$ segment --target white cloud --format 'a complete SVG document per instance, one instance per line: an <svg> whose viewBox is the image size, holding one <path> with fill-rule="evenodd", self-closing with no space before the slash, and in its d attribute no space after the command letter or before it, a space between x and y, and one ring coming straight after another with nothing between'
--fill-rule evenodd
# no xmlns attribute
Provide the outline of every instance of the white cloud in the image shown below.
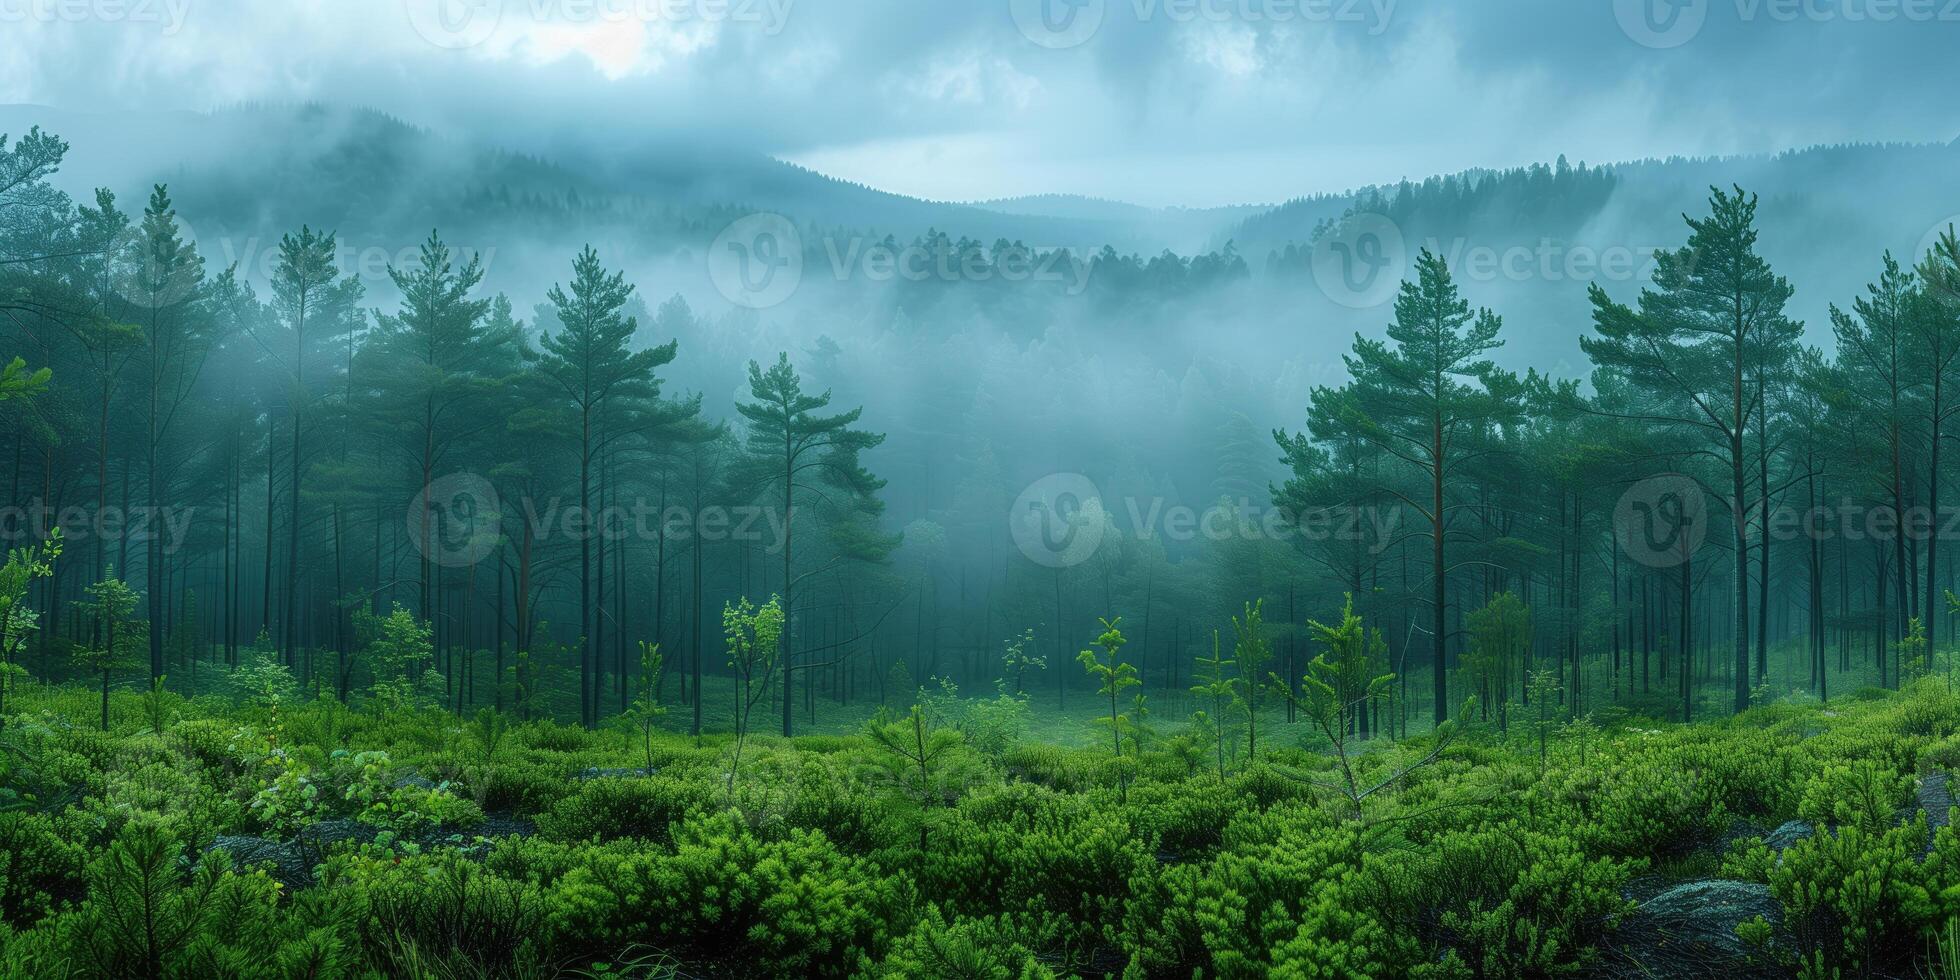
<svg viewBox="0 0 1960 980"><path fill-rule="evenodd" d="M316 101L371 106L435 128L469 132L539 150L571 138L599 151L627 140L708 136L793 158L866 183L946 197L985 197L1036 189L1124 195L1159 201L1269 200L1352 182L1549 158L1559 153L1597 161L1645 153L1730 151L1859 138L1949 138L1960 129L1960 107L1944 95L1958 24L1740 23L1714 16L1694 42L1661 53L1630 42L1604 4L1525 0L1466 11L1458 4L1402 0L1385 26L1291 21L1137 19L1133 4L1113 0L1101 31L1077 48L1049 51L1020 36L1003 0L501 0L325 0L189 0L181 24L62 17L0 24L0 100L85 108L206 109L244 101ZM491 21L463 23L460 49L431 42L428 15L439 3L498 13ZM1802 99L1764 99L1774 91L1802 91Z"/></svg>

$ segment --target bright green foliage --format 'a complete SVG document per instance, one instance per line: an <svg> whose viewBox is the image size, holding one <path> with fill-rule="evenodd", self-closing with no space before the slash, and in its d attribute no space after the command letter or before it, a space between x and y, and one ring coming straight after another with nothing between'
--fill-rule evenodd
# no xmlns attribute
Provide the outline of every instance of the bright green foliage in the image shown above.
<svg viewBox="0 0 1960 980"><path fill-rule="evenodd" d="M1034 633L1031 628L1024 630L1021 634L1006 641L1002 662L1003 674L1013 680L1011 693L1018 696L1025 693L1025 675L1030 670L1042 670L1046 668L1046 658L1038 654Z"/></svg>
<svg viewBox="0 0 1960 980"><path fill-rule="evenodd" d="M912 932L898 939L882 965L883 975L898 978L921 977L972 978L976 980L1047 980L1056 974L1038 961L1035 951L1025 944L1031 937L1002 917L948 919L936 905L929 905Z"/></svg>
<svg viewBox="0 0 1960 980"><path fill-rule="evenodd" d="M1925 625L1919 617L1913 617L1908 620L1906 633L1895 645L1897 660L1897 668L1902 679L1909 680L1925 676L1929 673L1932 667L1929 655Z"/></svg>
<svg viewBox="0 0 1960 980"><path fill-rule="evenodd" d="M132 618L141 596L112 575L86 588L91 600L84 605L93 619L99 645L77 651L75 656L78 667L100 675L100 727L107 732L110 721L110 693L112 678L116 671L130 669L139 664L142 637L138 623Z"/></svg>
<svg viewBox="0 0 1960 980"><path fill-rule="evenodd" d="M1227 729L1228 719L1244 709L1238 693L1240 686L1234 673L1236 661L1221 654L1218 633L1214 631L1212 637L1212 651L1210 656L1197 658L1194 675L1198 683L1191 688L1192 693L1201 699L1200 703L1209 705L1209 711L1202 708L1193 713L1192 722L1198 737L1215 751L1218 774L1222 779L1227 773L1226 754L1229 742Z"/></svg>
<svg viewBox="0 0 1960 980"><path fill-rule="evenodd" d="M1242 615L1232 619L1234 635L1234 659L1238 672L1237 689L1247 723L1247 760L1257 759L1259 735L1258 727L1259 713L1264 692L1268 686L1269 673L1267 667L1273 656L1272 646L1263 621L1263 600L1245 604Z"/></svg>
<svg viewBox="0 0 1960 980"><path fill-rule="evenodd" d="M1031 710L1028 695L1002 692L992 699L961 698L956 685L950 679L940 678L938 690L920 688L920 702L927 714L929 723L947 726L959 733L970 748L997 758L1022 741L1028 733Z"/></svg>
<svg viewBox="0 0 1960 980"><path fill-rule="evenodd" d="M662 674L663 658L658 644L642 642L640 646L639 670L634 679L634 697L624 716L625 722L638 732L645 754L645 772L652 774L654 766L654 735L666 710L659 702L659 685Z"/></svg>
<svg viewBox="0 0 1960 980"><path fill-rule="evenodd" d="M20 670L13 661L37 627L38 616L28 600L29 589L34 581L51 576L62 549L62 539L58 526L45 541L33 548L14 549L8 552L5 565L0 567L0 710L4 710L6 693Z"/></svg>
<svg viewBox="0 0 1960 980"><path fill-rule="evenodd" d="M280 887L263 873L233 874L220 859L207 858L187 866L180 843L165 828L142 822L130 824L90 867L88 899L52 926L78 960L105 977L267 976L346 975L355 957L332 929L309 930L304 919L280 914Z"/></svg>
<svg viewBox="0 0 1960 980"><path fill-rule="evenodd" d="M723 612L723 630L729 666L734 674L737 685L735 711L735 741L727 778L728 790L731 794L740 768L743 749L750 731L753 708L768 694L768 683L779 665L784 618L781 605L775 597L759 608L746 598L726 605Z"/></svg>
<svg viewBox="0 0 1960 980"><path fill-rule="evenodd" d="M1127 642L1119 627L1121 617L1114 620L1102 619L1103 631L1095 642L1098 649L1085 649L1076 656L1091 679L1097 682L1099 695L1108 700L1109 714L1097 722L1110 729L1115 756L1123 756L1123 738L1131 723L1131 716L1119 710L1119 697L1123 691L1141 684L1134 665L1119 659L1119 651Z"/></svg>
<svg viewBox="0 0 1960 980"><path fill-rule="evenodd" d="M433 657L431 626L398 604L375 624L375 635L364 654L375 679L370 695L385 709L410 704L433 689L431 680L423 674ZM441 679L433 678L433 687L440 687Z"/></svg>
<svg viewBox="0 0 1960 980"><path fill-rule="evenodd" d="M1560 704L1562 689L1559 672L1552 669L1534 670L1529 673L1527 691L1532 735L1536 738L1541 773L1544 768L1547 756L1549 735L1558 723L1563 710Z"/></svg>
<svg viewBox="0 0 1960 980"><path fill-rule="evenodd" d="M576 791L557 801L539 820L539 830L546 838L571 843L597 840L634 839L665 843L671 840L673 828L687 818L714 812L719 795L698 780L658 773L647 777L594 779L583 784Z"/></svg>
<svg viewBox="0 0 1960 980"><path fill-rule="evenodd" d="M1467 624L1471 644L1464 658L1464 665L1472 677L1486 716L1495 707L1500 731L1508 731L1510 693L1513 681L1523 672L1531 649L1532 633L1531 611L1513 592L1505 591L1493 597L1482 607L1469 614Z"/></svg>
<svg viewBox="0 0 1960 980"><path fill-rule="evenodd" d="M1816 826L1850 826L1877 833L1892 825L1899 810L1912 796L1914 780L1878 760L1858 760L1845 763L1829 763L1805 784L1798 810L1800 817Z"/></svg>
<svg viewBox="0 0 1960 980"><path fill-rule="evenodd" d="M1362 820L1364 800L1396 783L1416 768L1433 761L1456 734L1458 722L1446 722L1434 731L1434 750L1426 757L1367 786L1349 748L1358 731L1357 716L1365 704L1384 695L1395 676L1381 672L1386 660L1386 642L1379 630L1366 629L1349 596L1339 624L1333 626L1310 620L1308 624L1313 639L1323 649L1307 664L1298 696L1279 684L1278 689L1293 702L1303 718L1329 742L1334 752L1338 783L1317 783L1344 796L1350 817Z"/></svg>
<svg viewBox="0 0 1960 980"><path fill-rule="evenodd" d="M963 746L964 740L958 731L932 724L921 706L915 704L905 718L893 719L883 715L866 723L864 734L877 750L886 775L905 798L923 811L930 810L958 792L948 778L953 760ZM921 817L919 836L921 850L927 848L927 829Z"/></svg>
<svg viewBox="0 0 1960 980"><path fill-rule="evenodd" d="M46 814L21 812L0 813L0 920L19 926L29 926L55 910L58 904L81 894L89 855L84 843L67 835L64 827Z"/></svg>
<svg viewBox="0 0 1960 980"><path fill-rule="evenodd" d="M230 683L236 695L246 702L262 708L275 709L281 704L290 703L298 695L298 685L290 670L276 659L275 655L262 645L259 652L246 659L230 674ZM269 641L262 632L260 639L268 647Z"/></svg>
<svg viewBox="0 0 1960 980"><path fill-rule="evenodd" d="M1782 904L1791 930L1799 939L1799 949L1814 949L1823 962L1854 976L1905 948L1921 947L1935 925L1954 913L1951 897L1940 898L1940 889L1957 883L1947 859L1956 852L1950 850L1923 865L1918 860L1928 841L1927 822L1922 814L1902 824L1871 832L1852 825L1803 839L1767 870L1771 891ZM1949 831L1942 828L1941 835L1951 841Z"/></svg>
<svg viewBox="0 0 1960 980"><path fill-rule="evenodd" d="M777 840L761 840L730 815L681 823L671 851L614 846L598 849L552 887L548 896L555 927L566 933L612 944L644 943L726 963L728 969L780 975L845 976L869 966L864 951L880 948L889 940L888 921L909 898L901 880L883 875L865 860L841 853L820 832L796 830Z"/></svg>
<svg viewBox="0 0 1960 980"><path fill-rule="evenodd" d="M44 390L51 379L51 371L44 367L29 372L24 359L16 357L0 367L0 401L18 398L30 398Z"/></svg>
<svg viewBox="0 0 1960 980"><path fill-rule="evenodd" d="M210 697L174 701L166 730L48 724L60 712L93 713L97 692L35 686L0 735L0 754L31 759L26 807L0 816L0 975L289 977L618 975L845 976L1511 977L1596 975L1627 951L1635 876L1673 881L1724 877L1763 882L1777 913L1739 927L1768 968L1819 975L1915 975L1960 907L1960 836L1914 812L1914 771L1937 763L1960 730L1960 701L1930 678L1902 693L1759 709L1733 721L1669 727L1548 725L1544 745L1480 728L1360 744L1354 707L1383 676L1377 635L1348 607L1334 623L1314 623L1315 658L1303 673L1300 706L1317 737L1298 749L1270 740L1258 760L1222 779L1209 745L1194 767L1167 738L1067 746L1020 740L996 753L969 751L973 703L942 686L913 711L849 734L751 742L731 789L728 736L704 740L642 729L457 718L436 707L283 700L232 706ZM237 868L203 850L215 837L301 841L308 882L280 885L271 865ZM1820 829L1779 854L1753 839L1721 853L1738 826L1772 827L1798 817ZM769 651L774 616L732 606L732 655ZM507 817L534 825L536 834L480 840ZM140 691L111 691L122 717L135 718ZM144 902L154 909L155 939L141 932Z"/></svg>

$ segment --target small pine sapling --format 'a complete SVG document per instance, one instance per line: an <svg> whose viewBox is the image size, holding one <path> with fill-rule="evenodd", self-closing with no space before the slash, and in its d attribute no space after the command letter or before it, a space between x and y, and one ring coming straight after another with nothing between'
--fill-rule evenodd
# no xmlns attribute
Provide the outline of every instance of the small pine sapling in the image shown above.
<svg viewBox="0 0 1960 980"><path fill-rule="evenodd" d="M891 720L886 711L866 723L864 734L881 753L888 769L903 793L920 808L919 844L922 854L928 847L928 830L924 816L944 795L942 763L963 744L964 738L957 730L935 723L921 705L915 704L905 718Z"/></svg>
<svg viewBox="0 0 1960 980"><path fill-rule="evenodd" d="M633 700L624 716L639 734L644 754L644 772L650 776L654 771L654 735L658 728L659 720L667 711L659 702L659 683L662 672L663 658L659 643L640 642L641 653Z"/></svg>
<svg viewBox="0 0 1960 980"><path fill-rule="evenodd" d="M1199 683L1191 687L1192 693L1210 703L1210 712L1201 708L1192 714L1192 723L1200 737L1207 739L1215 750L1218 773L1222 780L1228 773L1226 758L1226 719L1239 705L1237 681L1232 673L1235 663L1233 659L1222 657L1218 632L1213 630L1211 657L1198 656L1194 674Z"/></svg>
<svg viewBox="0 0 1960 980"><path fill-rule="evenodd" d="M1256 759L1258 732L1257 724L1262 692L1268 685L1268 672L1266 668L1273 658L1272 646L1263 622L1263 600L1245 604L1242 616L1233 618L1232 622L1235 635L1234 651L1239 673L1239 691L1247 721L1248 761Z"/></svg>
<svg viewBox="0 0 1960 980"><path fill-rule="evenodd" d="M100 646L78 651L76 657L81 666L100 677L100 726L103 731L109 730L109 708L112 677L115 670L131 668L137 661L135 645L140 636L132 617L140 595L115 576L112 567L104 579L85 588L90 600L80 604L94 616L101 640Z"/></svg>
<svg viewBox="0 0 1960 980"><path fill-rule="evenodd" d="M1034 632L1031 628L1024 630L1022 634L1006 641L1002 661L1004 674L1013 680L1012 694L1018 698L1025 694L1024 682L1027 671L1046 669L1046 658L1035 653L1036 647Z"/></svg>
<svg viewBox="0 0 1960 980"><path fill-rule="evenodd" d="M1109 716L1097 722L1111 728L1115 756L1122 758L1123 735L1130 717L1119 709L1119 697L1122 691L1141 684L1135 666L1119 659L1118 652L1127 641L1119 629L1121 616L1114 620L1102 619L1103 631L1095 642L1097 649L1084 649L1077 658L1090 678L1099 682L1098 693L1109 700Z"/></svg>
<svg viewBox="0 0 1960 980"><path fill-rule="evenodd" d="M1383 695L1396 678L1392 673L1377 673L1386 656L1387 644L1379 629L1366 629L1349 596L1336 627L1311 620L1307 624L1313 640L1323 648L1307 665L1297 696L1281 682L1272 686L1285 697L1293 698L1297 712L1330 742L1341 781L1332 784L1308 778L1309 782L1329 792L1338 793L1347 803L1351 820L1364 821L1364 801L1380 791L1398 783L1411 773L1434 762L1456 737L1459 721L1453 720L1439 724L1433 733L1434 744L1426 755L1363 787L1350 747L1357 716L1365 703ZM1459 719L1472 708L1468 701L1457 715Z"/></svg>
<svg viewBox="0 0 1960 980"><path fill-rule="evenodd" d="M1563 690L1557 670L1538 670L1531 673L1529 679L1529 694L1532 718L1532 725L1537 742L1541 777L1545 771L1548 752L1548 741L1551 730L1558 724L1561 711L1559 700Z"/></svg>
<svg viewBox="0 0 1960 980"><path fill-rule="evenodd" d="M778 661L784 620L780 601L773 596L767 604L757 608L748 598L724 606L723 623L729 665L736 679L735 738L725 792L732 796L750 726L753 709L767 694Z"/></svg>

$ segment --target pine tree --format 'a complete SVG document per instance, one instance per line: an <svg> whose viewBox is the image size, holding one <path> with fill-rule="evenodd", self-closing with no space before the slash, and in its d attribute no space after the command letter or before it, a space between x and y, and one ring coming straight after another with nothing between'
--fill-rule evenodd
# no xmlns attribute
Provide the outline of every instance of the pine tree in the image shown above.
<svg viewBox="0 0 1960 980"><path fill-rule="evenodd" d="M1430 545L1429 593L1435 722L1448 720L1447 656L1448 541L1456 508L1450 497L1465 465L1491 450L1492 431L1519 417L1521 387L1516 377L1497 368L1485 355L1500 346L1501 318L1487 309L1474 310L1461 296L1443 259L1424 250L1417 258L1415 279L1402 283L1386 342L1358 337L1346 362L1355 381L1343 389L1315 389L1312 410L1316 432L1348 432L1411 468L1424 485L1417 492L1390 492L1419 516Z"/></svg>
<svg viewBox="0 0 1960 980"><path fill-rule="evenodd" d="M1734 711L1746 710L1750 693L1748 525L1752 508L1745 437L1756 414L1764 408L1754 374L1792 352L1801 328L1782 313L1794 289L1756 253L1756 198L1735 187L1733 194L1714 188L1707 218L1685 218L1691 233L1684 248L1657 253L1652 289L1643 290L1635 310L1615 301L1595 284L1590 291L1596 337L1581 337L1582 347L1601 370L1620 376L1652 397L1652 405L1616 415L1625 420L1666 426L1679 437L1670 456L1677 460L1712 459L1727 486L1716 492L1732 517L1734 610Z"/></svg>
<svg viewBox="0 0 1960 980"><path fill-rule="evenodd" d="M600 618L593 586L592 538L597 531L593 515L594 468L609 436L608 424L621 402L654 399L659 393L654 371L675 359L677 342L633 351L629 346L637 322L623 311L634 290L621 273L607 271L589 245L575 258L570 286L554 285L547 294L558 329L541 333L539 371L552 382L574 418L578 459L580 565L579 570L581 720L588 727L596 726L599 710L599 668L597 634Z"/></svg>
<svg viewBox="0 0 1960 980"><path fill-rule="evenodd" d="M209 319L197 295L204 284L203 262L194 243L183 238L168 190L159 184L153 190L134 241L128 242L122 292L130 302L143 330L145 373L145 461L148 502L152 514L161 512L177 461L166 457L164 450L182 408L191 396L213 342ZM165 673L164 596L164 557L161 535L149 539L145 564L149 610L150 675L153 681Z"/></svg>
<svg viewBox="0 0 1960 980"><path fill-rule="evenodd" d="M818 414L831 403L831 393L807 395L785 352L767 372L753 360L749 366L750 402L737 402L736 408L748 422L747 453L737 482L781 509L784 628L782 632L782 733L786 738L793 733L794 672L807 666L797 661L795 600L800 582L845 560L882 561L896 543L867 525L883 509L875 494L885 484L860 465L860 454L881 444L885 436L852 428L862 416L861 407L832 415ZM806 504L823 514L834 527L863 532L834 538L845 546L833 560L799 574L794 561L798 518Z"/></svg>

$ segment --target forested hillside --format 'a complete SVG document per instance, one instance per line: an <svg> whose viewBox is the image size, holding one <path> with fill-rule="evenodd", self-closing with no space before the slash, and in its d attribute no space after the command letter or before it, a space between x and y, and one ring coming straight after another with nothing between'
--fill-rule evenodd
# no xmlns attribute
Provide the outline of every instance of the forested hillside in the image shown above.
<svg viewBox="0 0 1960 980"><path fill-rule="evenodd" d="M77 152L55 131L30 127L0 148L0 401L8 492L0 589L0 976L1127 976L1956 975L1959 882L1946 786L1960 731L1951 473L1960 377L1960 238L1929 186L1951 186L1953 147L1848 147L1775 158L1483 171L1304 202L1244 222L1236 210L1174 216L1179 235L1214 219L1241 232L1195 254L1079 238L1164 217L1083 200L933 206L768 163L730 164L726 185L617 163L610 173L456 145L375 114L245 109L194 126L314 127L253 159L197 153L134 186L76 189ZM1629 265L1507 274L1501 254L1579 241L1618 220ZM1807 192L1819 173L1893 175L1860 223L1835 225L1842 190ZM1497 273L1449 240L1499 252ZM764 218L789 230L730 236Z"/></svg>

